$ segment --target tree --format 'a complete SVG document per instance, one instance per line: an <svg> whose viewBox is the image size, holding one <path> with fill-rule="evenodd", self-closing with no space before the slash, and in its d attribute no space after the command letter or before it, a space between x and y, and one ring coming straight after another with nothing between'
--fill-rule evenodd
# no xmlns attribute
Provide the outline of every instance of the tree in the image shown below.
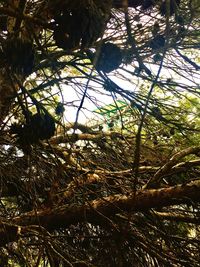
<svg viewBox="0 0 200 267"><path fill-rule="evenodd" d="M199 266L200 181L199 176L200 156L199 135L200 130L199 77L199 3L195 0L132 0L128 1L112 0L76 0L72 1L50 0L12 0L0 2L0 115L1 133L0 142L1 214L0 231L1 235L0 266Z"/></svg>

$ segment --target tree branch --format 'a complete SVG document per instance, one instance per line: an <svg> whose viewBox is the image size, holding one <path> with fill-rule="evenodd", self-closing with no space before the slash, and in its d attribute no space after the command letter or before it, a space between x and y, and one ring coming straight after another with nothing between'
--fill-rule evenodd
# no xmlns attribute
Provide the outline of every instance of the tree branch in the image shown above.
<svg viewBox="0 0 200 267"><path fill-rule="evenodd" d="M57 208L35 211L30 212L13 219L13 223L19 225L40 225L49 230L52 230L67 226L81 222L86 221L97 224L109 216L112 216L123 211L128 212L146 211L152 208L162 207L194 202L198 202L200 198L200 180L197 180L184 185L179 185L167 188L144 190L138 191L137 193L133 193L127 196L119 194L92 201L80 206L76 205L65 205Z"/></svg>
<svg viewBox="0 0 200 267"><path fill-rule="evenodd" d="M191 154L195 154L199 152L200 150L200 146L193 146L195 147L190 147L183 150L179 152L172 156L172 157L163 167L158 170L155 174L148 182L144 187L144 189L157 186L161 180L162 177L170 171L172 167L176 165L180 159L186 156Z"/></svg>

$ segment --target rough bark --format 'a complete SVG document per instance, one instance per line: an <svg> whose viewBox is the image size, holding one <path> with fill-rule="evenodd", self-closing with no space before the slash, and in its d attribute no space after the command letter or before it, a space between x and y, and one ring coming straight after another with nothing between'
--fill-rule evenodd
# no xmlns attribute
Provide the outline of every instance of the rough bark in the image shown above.
<svg viewBox="0 0 200 267"><path fill-rule="evenodd" d="M19 239L22 234L27 234L31 227L42 227L50 231L81 222L87 221L97 225L100 224L102 225L110 222L109 216L110 217L122 212L129 212L133 213L138 211L142 212L150 209L193 202L198 202L200 198L200 180L197 180L184 185L180 185L172 187L159 189L143 190L140 191L135 194L133 193L127 196L125 195L116 195L92 201L86 204L78 206L68 205L64 205L60 207L50 208L42 209L44 210L33 211L17 217L13 219L11 223L4 222L0 222L0 236L1 234L0 246L1 246ZM195 220L189 220L190 222L200 224L196 217ZM166 216L166 219L172 220L172 216ZM177 215L173 220L177 220Z"/></svg>
<svg viewBox="0 0 200 267"><path fill-rule="evenodd" d="M101 220L105 221L105 217L109 217L121 212L130 212L145 211L153 208L194 202L198 202L200 198L200 181L199 180L183 185L179 185L173 187L138 191L137 193L133 193L127 196L125 195L117 195L106 197L103 199L98 199L83 205L79 206L68 205L49 209L30 212L16 218L12 221L18 225L35 225L39 224L49 230L53 230L62 227L66 227L72 224L85 221L88 221L92 223L97 223Z"/></svg>

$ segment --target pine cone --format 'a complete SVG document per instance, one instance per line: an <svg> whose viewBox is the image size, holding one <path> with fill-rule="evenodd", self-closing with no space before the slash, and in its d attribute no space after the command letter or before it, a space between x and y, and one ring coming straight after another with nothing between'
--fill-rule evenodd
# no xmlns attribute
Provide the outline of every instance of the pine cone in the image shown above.
<svg viewBox="0 0 200 267"><path fill-rule="evenodd" d="M35 52L32 44L30 41L21 39L22 38L13 38L6 40L6 41L3 45L2 50L4 59L13 72L19 73L27 76L28 75L32 72L34 66L34 62Z"/></svg>
<svg viewBox="0 0 200 267"><path fill-rule="evenodd" d="M102 35L107 21L109 16L110 8L110 1L103 1L101 5L99 1L84 0L86 1L79 1L78 5L74 5L70 4L61 10L55 14L54 20L55 18L56 27L54 31L54 38L57 46L62 48L71 50L76 49L80 47L83 49L89 47ZM109 5L107 10L106 7L105 2L108 2Z"/></svg>

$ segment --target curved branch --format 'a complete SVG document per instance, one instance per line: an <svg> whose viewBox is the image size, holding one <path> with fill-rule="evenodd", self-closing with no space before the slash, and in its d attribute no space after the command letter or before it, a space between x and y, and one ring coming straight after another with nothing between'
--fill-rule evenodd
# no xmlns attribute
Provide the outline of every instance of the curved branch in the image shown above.
<svg viewBox="0 0 200 267"><path fill-rule="evenodd" d="M194 202L198 202L200 198L200 180L197 180L184 185L180 185L167 188L146 190L142 190L127 196L119 194L92 201L80 206L74 205L66 205L56 208L29 212L12 220L14 224L23 226L24 225L40 225L49 230L52 230L78 223L79 222L87 221L93 223L97 223L103 220L109 216L112 216L123 211L130 212L145 211L152 208L161 207L186 203L193 201Z"/></svg>
<svg viewBox="0 0 200 267"><path fill-rule="evenodd" d="M144 189L148 188L152 188L159 184L159 183L164 175L169 172L172 168L174 166L178 163L180 159L186 156L191 154L195 154L199 152L200 150L200 146L195 146L193 147L187 148L179 152L172 156L172 157L163 167L158 170L155 174L147 183L144 187Z"/></svg>
<svg viewBox="0 0 200 267"><path fill-rule="evenodd" d="M119 138L123 136L121 134L117 132L113 132L101 133L97 132L99 133L89 134L91 133L74 134L67 134L67 136L62 136L62 135L51 138L51 144L57 144L71 142L75 142L79 140L85 140L96 141L100 140L105 137L112 137L114 138L119 137Z"/></svg>
<svg viewBox="0 0 200 267"><path fill-rule="evenodd" d="M196 217L188 215L182 215L169 212L160 212L154 211L153 214L155 214L159 219L163 220L167 220L177 222L183 222L190 223L198 225L200 224L200 217Z"/></svg>

